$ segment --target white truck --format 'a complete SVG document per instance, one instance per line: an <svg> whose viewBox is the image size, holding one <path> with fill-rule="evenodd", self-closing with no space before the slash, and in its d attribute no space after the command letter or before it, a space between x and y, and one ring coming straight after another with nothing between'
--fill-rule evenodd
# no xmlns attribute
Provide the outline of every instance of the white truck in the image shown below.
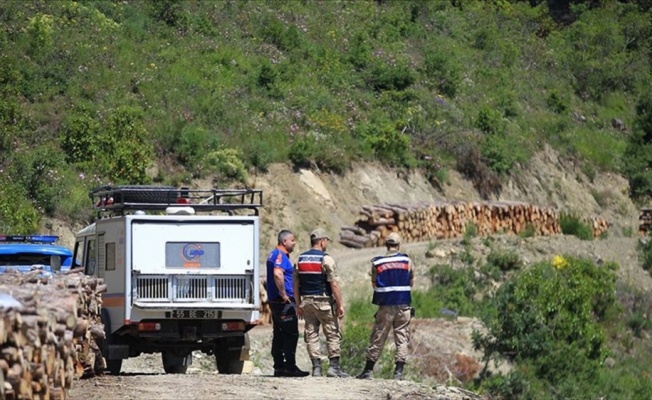
<svg viewBox="0 0 652 400"><path fill-rule="evenodd" d="M109 289L103 296L102 319L105 326L106 338L100 345L109 373L120 373L123 359L146 353L161 353L165 373L185 373L192 360L192 351L200 351L215 356L219 374L241 374L249 349L247 332L259 323L259 209L262 205L262 191L257 189L225 190L216 189L204 190L140 185L136 186L107 186L92 190L90 195L98 219L77 233L74 256L87 274L103 278Z"/></svg>

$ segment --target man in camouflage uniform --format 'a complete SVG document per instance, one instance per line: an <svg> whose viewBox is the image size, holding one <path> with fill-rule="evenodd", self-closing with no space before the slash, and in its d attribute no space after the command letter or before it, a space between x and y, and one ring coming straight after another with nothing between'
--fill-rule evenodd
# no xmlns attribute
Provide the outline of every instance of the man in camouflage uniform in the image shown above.
<svg viewBox="0 0 652 400"><path fill-rule="evenodd" d="M307 345L307 350L313 365L312 376L321 376L321 356L319 336L319 330L320 324L327 339L328 356L330 363L327 373L327 377L349 377L341 369L339 365L341 336L339 326L339 321L345 314L340 290L336 265L334 259L325 252L330 239L324 229L316 229L310 234L311 249L301 254L298 259L294 272L294 290L297 306L298 315L303 317L305 321L305 327L304 338Z"/></svg>
<svg viewBox="0 0 652 400"><path fill-rule="evenodd" d="M401 239L397 232L389 235L386 240L387 254L372 258L371 283L374 291L372 303L380 306L375 316L375 322L367 351L367 359L363 372L358 375L358 379L371 379L374 366L381 353L390 330L392 328L396 347L394 379L399 380L403 379L403 372L410 339L409 325L411 318L411 288L413 284L413 271L410 258L405 254L399 252Z"/></svg>

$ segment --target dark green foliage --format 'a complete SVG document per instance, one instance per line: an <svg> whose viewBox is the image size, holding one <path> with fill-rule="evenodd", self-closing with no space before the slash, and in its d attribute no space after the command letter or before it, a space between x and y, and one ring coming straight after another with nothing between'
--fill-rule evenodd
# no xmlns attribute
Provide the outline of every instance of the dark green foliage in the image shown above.
<svg viewBox="0 0 652 400"><path fill-rule="evenodd" d="M525 227L522 231L518 233L519 236L523 238L528 238L536 236L536 230L535 226L531 223L526 223Z"/></svg>
<svg viewBox="0 0 652 400"><path fill-rule="evenodd" d="M400 91L405 90L415 82L416 78L416 73L409 66L404 64L394 65L389 65L379 62L371 68L367 74L365 79L368 85L376 91L395 90Z"/></svg>
<svg viewBox="0 0 652 400"><path fill-rule="evenodd" d="M583 240L593 240L593 232L591 226L587 223L582 221L582 219L576 215L572 213L567 213L561 212L559 218L561 229L563 234L569 235L573 235Z"/></svg>
<svg viewBox="0 0 652 400"><path fill-rule="evenodd" d="M547 104L550 110L558 114L562 114L568 111L570 105L568 103L568 98L566 95L562 94L557 91L552 91L548 96L547 100Z"/></svg>
<svg viewBox="0 0 652 400"><path fill-rule="evenodd" d="M627 161L624 165L624 171L627 175L630 183L630 189L632 196L640 198L648 197L652 196L652 96L649 92L641 96L636 106L636 118L635 130L630 136L625 155Z"/></svg>
<svg viewBox="0 0 652 400"><path fill-rule="evenodd" d="M493 249L487 257L487 263L498 267L501 271L505 272L519 269L523 267L523 262L519 255L516 252L508 250L499 250Z"/></svg>
<svg viewBox="0 0 652 400"><path fill-rule="evenodd" d="M32 234L37 231L40 219L40 215L36 208L27 199L27 195L24 189L21 185L12 182L3 175L0 178L0 231L6 234Z"/></svg>
<svg viewBox="0 0 652 400"><path fill-rule="evenodd" d="M477 120L476 125L480 130L487 134L494 134L492 135L501 134L504 132L504 128L505 122L500 112L492 108L487 106L483 106L478 112Z"/></svg>
<svg viewBox="0 0 652 400"><path fill-rule="evenodd" d="M642 261L642 265L645 270L652 272L652 239L648 239L640 244L639 248L641 261Z"/></svg>
<svg viewBox="0 0 652 400"><path fill-rule="evenodd" d="M563 397L577 395L569 381L571 376L574 381L590 385L608 353L605 333L600 324L613 312L616 302L614 265L595 266L591 261L567 257L559 259L554 267L551 263L539 263L518 274L501 286L491 303L496 313L487 314L485 319L489 332L485 335L476 332L474 339L475 347L484 351L487 363L496 355L518 362L520 367L514 375L490 380L488 386L502 394L512 391L519 395L528 392L530 396L534 395L533 388L525 388L522 373L529 375L527 381L548 382L550 389L544 386L537 389L555 393L564 392Z"/></svg>
<svg viewBox="0 0 652 400"><path fill-rule="evenodd" d="M451 56L450 52L444 51L437 48L425 50L423 71L427 78L440 93L450 98L454 98L458 90L461 80L462 75L460 66L455 58Z"/></svg>
<svg viewBox="0 0 652 400"><path fill-rule="evenodd" d="M431 267L429 272L431 279L431 286L426 292L415 291L412 296L413 304L419 317L428 318L437 318L442 317L442 310L451 310L457 314L467 316L478 315L482 309L481 302L474 300L474 296L484 287L484 283L475 279L473 268L468 268L456 269L444 264Z"/></svg>
<svg viewBox="0 0 652 400"><path fill-rule="evenodd" d="M14 153L11 163L7 170L8 175L13 177L14 181L22 187L27 197L31 200L38 211L50 216L54 215L60 201L64 200L64 194L61 187L65 171L69 168L66 164L62 153L52 146L48 145L42 145L29 149L22 149Z"/></svg>
<svg viewBox="0 0 652 400"><path fill-rule="evenodd" d="M190 170L196 170L204 156L217 147L217 135L208 131L203 126L193 125L187 125L182 128L177 142L175 147L177 156L180 162Z"/></svg>

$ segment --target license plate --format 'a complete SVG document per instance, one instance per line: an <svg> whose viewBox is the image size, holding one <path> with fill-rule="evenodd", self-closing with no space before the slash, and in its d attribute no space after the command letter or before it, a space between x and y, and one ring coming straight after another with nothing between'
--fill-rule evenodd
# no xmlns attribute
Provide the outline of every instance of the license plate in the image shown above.
<svg viewBox="0 0 652 400"><path fill-rule="evenodd" d="M177 319L217 319L221 318L221 311L215 310L174 310L165 312L166 318Z"/></svg>

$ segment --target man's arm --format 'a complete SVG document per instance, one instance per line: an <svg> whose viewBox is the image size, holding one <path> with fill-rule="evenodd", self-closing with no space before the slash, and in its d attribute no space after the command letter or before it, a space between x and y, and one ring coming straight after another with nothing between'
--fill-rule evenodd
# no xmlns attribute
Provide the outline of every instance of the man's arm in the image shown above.
<svg viewBox="0 0 652 400"><path fill-rule="evenodd" d="M409 264L408 262L410 277L410 287L413 287L414 283L414 272L413 268L412 261L413 260L409 259Z"/></svg>
<svg viewBox="0 0 652 400"><path fill-rule="evenodd" d="M340 287L339 288L339 283L336 281L331 281L330 283L333 297L336 303L337 309L337 316L341 319L345 315L345 311L343 305Z"/></svg>
<svg viewBox="0 0 652 400"><path fill-rule="evenodd" d="M274 281L279 292L280 296L285 303L289 302L289 298L285 290L284 273L283 269L279 267L275 267L274 270Z"/></svg>
<svg viewBox="0 0 652 400"><path fill-rule="evenodd" d="M301 300L300 290L300 286L298 270L296 264L293 271L293 283L294 295L296 306L296 310L299 317L301 317L303 313L303 311L300 307L302 299Z"/></svg>
<svg viewBox="0 0 652 400"><path fill-rule="evenodd" d="M336 263L332 257L326 254L322 262L322 270L325 274L327 280L331 287L332 296L335 301L337 308L337 314L338 318L342 318L344 316L345 312L342 299L341 292L338 281L339 279Z"/></svg>

